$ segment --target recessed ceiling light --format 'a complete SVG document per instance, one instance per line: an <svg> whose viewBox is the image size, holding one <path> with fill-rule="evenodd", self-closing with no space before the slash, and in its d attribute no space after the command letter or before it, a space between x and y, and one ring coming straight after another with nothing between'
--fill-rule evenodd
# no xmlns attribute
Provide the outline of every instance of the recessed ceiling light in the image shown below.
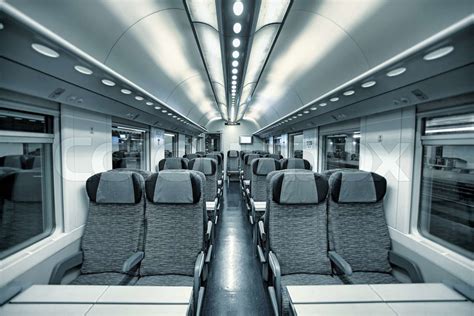
<svg viewBox="0 0 474 316"><path fill-rule="evenodd" d="M156 110L160 110L162 108L160 106L156 106L154 107Z"/></svg>
<svg viewBox="0 0 474 316"><path fill-rule="evenodd" d="M0 30L3 30L4 28L4 24L2 23L0 23Z"/></svg>
<svg viewBox="0 0 474 316"><path fill-rule="evenodd" d="M90 69L83 66L77 65L73 68L80 73L87 75L89 75L93 74L93 71Z"/></svg>
<svg viewBox="0 0 474 316"><path fill-rule="evenodd" d="M135 96L135 99L139 101L141 101L145 99L141 96Z"/></svg>
<svg viewBox="0 0 474 316"><path fill-rule="evenodd" d="M303 116L303 114L302 113L298 113L298 116Z"/></svg>
<svg viewBox="0 0 474 316"><path fill-rule="evenodd" d="M163 108L162 113L167 113L167 111L168 110L164 109Z"/></svg>
<svg viewBox="0 0 474 316"><path fill-rule="evenodd" d="M361 87L364 88L368 88L374 86L376 83L376 81L372 80L370 81L368 81L361 84Z"/></svg>
<svg viewBox="0 0 474 316"><path fill-rule="evenodd" d="M121 93L128 95L132 93L132 91L127 89L121 89L121 91L120 89Z"/></svg>
<svg viewBox="0 0 474 316"><path fill-rule="evenodd" d="M336 102L340 99L338 97L334 97L329 100L332 102Z"/></svg>
<svg viewBox="0 0 474 316"><path fill-rule="evenodd" d="M237 83L236 79L235 81L234 79L231 83L234 85L238 84Z"/></svg>
<svg viewBox="0 0 474 316"><path fill-rule="evenodd" d="M234 58L238 58L240 54L239 51L235 50L234 52L233 50L232 57Z"/></svg>
<svg viewBox="0 0 474 316"><path fill-rule="evenodd" d="M232 62L232 66L235 67L237 67L239 64L239 62L235 60Z"/></svg>
<svg viewBox="0 0 474 316"><path fill-rule="evenodd" d="M454 49L454 47L452 46L445 46L447 47L443 47L429 53L423 57L424 60L429 61L437 59L445 56L451 53Z"/></svg>
<svg viewBox="0 0 474 316"><path fill-rule="evenodd" d="M115 86L115 82L112 81L108 79L102 79L101 81L104 85L112 87L113 86Z"/></svg>
<svg viewBox="0 0 474 316"><path fill-rule="evenodd" d="M288 118L288 121L291 121L292 119L293 118Z"/></svg>
<svg viewBox="0 0 474 316"><path fill-rule="evenodd" d="M327 103L323 102L324 103L320 103L319 106L323 107L327 105Z"/></svg>
<svg viewBox="0 0 474 316"><path fill-rule="evenodd" d="M403 74L406 70L406 68L404 67L401 67L394 69L390 71L386 74L389 77L393 77Z"/></svg>
<svg viewBox="0 0 474 316"><path fill-rule="evenodd" d="M173 118L176 118L178 116L174 115L173 114Z"/></svg>
<svg viewBox="0 0 474 316"><path fill-rule="evenodd" d="M237 76L235 75L233 75L232 78L233 80L237 80Z"/></svg>
<svg viewBox="0 0 474 316"><path fill-rule="evenodd" d="M311 107L312 112L313 111L317 110L317 107Z"/></svg>
<svg viewBox="0 0 474 316"><path fill-rule="evenodd" d="M148 101L147 100L146 105L151 106L153 105L153 102Z"/></svg>
<svg viewBox="0 0 474 316"><path fill-rule="evenodd" d="M172 113L168 113L168 116L172 116L173 114Z"/></svg>
<svg viewBox="0 0 474 316"><path fill-rule="evenodd" d="M60 56L59 53L52 49L43 45L35 43L34 43L30 46L37 52L45 56L53 58L57 58Z"/></svg>
<svg viewBox="0 0 474 316"><path fill-rule="evenodd" d="M345 96L349 96L355 94L355 91L353 90L348 90L344 92L343 95Z"/></svg>
<svg viewBox="0 0 474 316"><path fill-rule="evenodd" d="M298 117L296 116L291 117L294 119L295 119Z"/></svg>
<svg viewBox="0 0 474 316"><path fill-rule="evenodd" d="M235 74L239 73L238 72L238 71L235 67L233 70L232 68L232 73Z"/></svg>
<svg viewBox="0 0 474 316"><path fill-rule="evenodd" d="M307 110L306 110L302 113L307 114L310 112Z"/></svg>
<svg viewBox="0 0 474 316"><path fill-rule="evenodd" d="M236 23L233 25L233 29L234 33L238 34L239 33L240 33L242 27L240 23L236 22L238 23Z"/></svg>
<svg viewBox="0 0 474 316"><path fill-rule="evenodd" d="M243 3L240 1L235 1L233 5L233 12L236 16L240 16L243 13L244 7Z"/></svg>
<svg viewBox="0 0 474 316"><path fill-rule="evenodd" d="M236 38L234 40L233 38L232 45L237 48L238 47L240 46L240 39Z"/></svg>

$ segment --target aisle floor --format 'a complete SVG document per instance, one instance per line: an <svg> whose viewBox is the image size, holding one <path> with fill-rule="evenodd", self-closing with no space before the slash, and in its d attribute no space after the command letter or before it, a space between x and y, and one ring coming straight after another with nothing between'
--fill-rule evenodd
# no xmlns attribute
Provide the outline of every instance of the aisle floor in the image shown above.
<svg viewBox="0 0 474 316"><path fill-rule="evenodd" d="M254 254L252 243L251 227L243 209L243 202L241 198L239 184L231 181L229 188L225 183L223 206L216 230L215 252L208 280L202 315L272 315L271 304L262 279L257 258Z"/></svg>

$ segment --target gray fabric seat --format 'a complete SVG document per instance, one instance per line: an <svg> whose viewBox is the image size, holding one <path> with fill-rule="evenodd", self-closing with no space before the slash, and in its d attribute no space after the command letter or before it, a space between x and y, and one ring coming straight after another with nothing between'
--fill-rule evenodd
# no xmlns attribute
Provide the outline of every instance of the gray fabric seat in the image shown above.
<svg viewBox="0 0 474 316"><path fill-rule="evenodd" d="M204 193L205 201L212 202L216 200L217 194L218 185L217 184L217 164L215 160L211 158L197 158L190 161L188 166L190 170L198 171L203 173L205 177L204 189ZM214 223L216 215L215 210L211 211L209 209L207 214L209 219Z"/></svg>
<svg viewBox="0 0 474 316"><path fill-rule="evenodd" d="M375 173L360 171L338 171L333 173L329 179L330 187L330 197L328 206L329 240L330 248L344 258L350 265L353 271L352 275L345 275L340 277L347 283L359 284L372 283L395 283L399 282L390 274L392 269L389 260L389 252L391 248L391 242L385 218L385 213L383 207L383 201L386 191L386 179Z"/></svg>
<svg viewBox="0 0 474 316"><path fill-rule="evenodd" d="M283 159L281 163L281 168L284 169L297 169L312 170L311 164L306 160L305 159L295 158L289 158L287 159Z"/></svg>
<svg viewBox="0 0 474 316"><path fill-rule="evenodd" d="M276 171L271 176L267 199L267 208L265 222L265 228L269 250L269 262L278 262L279 268L271 265L272 275L271 283L275 285L276 298L282 313L287 316L289 310L287 293L283 286L292 285L300 285L343 284L338 278L332 277L332 270L328 255L326 201L327 203L328 184L326 178L310 171ZM278 284L279 275L281 275L281 284Z"/></svg>
<svg viewBox="0 0 474 316"><path fill-rule="evenodd" d="M235 150L229 150L227 153L227 161L226 166L227 174L238 174L239 172L239 152Z"/></svg>
<svg viewBox="0 0 474 316"><path fill-rule="evenodd" d="M217 164L217 177L219 181L222 177L223 165L223 159L220 153L210 153L205 155L206 158L210 158L215 160Z"/></svg>
<svg viewBox="0 0 474 316"><path fill-rule="evenodd" d="M154 275L140 278L134 285L143 286L193 286L193 277L189 276L181 275Z"/></svg>
<svg viewBox="0 0 474 316"><path fill-rule="evenodd" d="M247 154L246 156L245 154L244 161L243 176L244 180L251 180L251 164L254 159L260 158L260 155L258 154Z"/></svg>
<svg viewBox="0 0 474 316"><path fill-rule="evenodd" d="M266 178L269 173L276 170L280 170L280 163L276 160L272 158L257 158L252 161L250 169L251 171L251 194L252 198L256 201L266 201L267 195L267 185Z"/></svg>
<svg viewBox="0 0 474 316"><path fill-rule="evenodd" d="M143 176L135 172L121 171L113 171L96 174L89 178L86 183L86 189L89 199L89 210L81 245L83 260L80 271L81 275L70 283L73 284L118 285L134 284L135 280L133 276L137 273L136 269L124 273L123 268L124 263L133 255L140 251L141 240L144 218L145 201L143 192L144 184Z"/></svg>
<svg viewBox="0 0 474 316"><path fill-rule="evenodd" d="M197 154L193 153L190 154L186 154L182 157L184 158L189 160L189 161L193 159L201 157Z"/></svg>
<svg viewBox="0 0 474 316"><path fill-rule="evenodd" d="M245 156L251 152L247 151L240 151L239 158L239 168L242 172L243 171L245 162L244 161Z"/></svg>
<svg viewBox="0 0 474 316"><path fill-rule="evenodd" d="M170 158L167 158L160 160L156 169L157 173L159 171L173 169L188 169L188 160L185 158L174 157Z"/></svg>
<svg viewBox="0 0 474 316"><path fill-rule="evenodd" d="M270 158L272 158L278 160L284 159L282 158L284 157L280 154L267 154L263 157Z"/></svg>

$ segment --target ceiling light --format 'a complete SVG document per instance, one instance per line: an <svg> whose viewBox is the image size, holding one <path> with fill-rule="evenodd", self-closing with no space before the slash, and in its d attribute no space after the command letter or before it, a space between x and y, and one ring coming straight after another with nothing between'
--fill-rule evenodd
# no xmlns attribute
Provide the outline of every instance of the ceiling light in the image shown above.
<svg viewBox="0 0 474 316"><path fill-rule="evenodd" d="M234 85L238 84L237 83L236 79L235 81L234 79L231 83Z"/></svg>
<svg viewBox="0 0 474 316"><path fill-rule="evenodd" d="M311 111L313 111L317 110L317 107L315 106L313 107L311 107Z"/></svg>
<svg viewBox="0 0 474 316"><path fill-rule="evenodd" d="M80 73L87 75L89 75L93 74L93 71L90 69L83 66L77 65L73 68Z"/></svg>
<svg viewBox="0 0 474 316"><path fill-rule="evenodd" d="M288 121L291 121L292 119L293 118L288 118Z"/></svg>
<svg viewBox="0 0 474 316"><path fill-rule="evenodd" d="M306 110L302 113L307 114L310 112L307 110Z"/></svg>
<svg viewBox="0 0 474 316"><path fill-rule="evenodd" d="M30 46L37 52L45 56L53 58L57 58L59 57L59 53L52 49L43 45L35 43L34 43Z"/></svg>
<svg viewBox="0 0 474 316"><path fill-rule="evenodd" d="M148 101L147 100L146 105L151 106L153 105L153 102Z"/></svg>
<svg viewBox="0 0 474 316"><path fill-rule="evenodd" d="M371 80L373 81L369 81L362 83L361 87L364 88L368 88L374 86L376 83L376 81L375 81Z"/></svg>
<svg viewBox="0 0 474 316"><path fill-rule="evenodd" d="M429 61L437 59L445 56L451 53L454 49L454 47L452 46L445 46L447 47L443 47L429 53L423 57L424 60Z"/></svg>
<svg viewBox="0 0 474 316"><path fill-rule="evenodd" d="M121 93L128 95L132 93L132 91L127 89L121 89L121 91L120 89Z"/></svg>
<svg viewBox="0 0 474 316"><path fill-rule="evenodd" d="M238 47L240 46L240 39L236 38L232 41L232 45L237 48Z"/></svg>
<svg viewBox="0 0 474 316"><path fill-rule="evenodd" d="M342 94L345 96L349 96L355 94L355 91L353 90L350 90L346 91Z"/></svg>
<svg viewBox="0 0 474 316"><path fill-rule="evenodd" d="M401 67L394 69L390 71L386 74L389 77L393 77L403 74L406 70L406 68L404 67Z"/></svg>
<svg viewBox="0 0 474 316"><path fill-rule="evenodd" d="M240 23L236 22L238 23L236 23L233 25L233 29L234 33L238 34L239 33L240 33L242 27Z"/></svg>
<svg viewBox="0 0 474 316"><path fill-rule="evenodd" d="M240 54L239 51L235 50L234 52L233 50L232 57L236 59L237 58L238 58Z"/></svg>
<svg viewBox="0 0 474 316"><path fill-rule="evenodd" d="M320 102L319 106L323 107L327 105L327 103L323 103L325 102L321 103Z"/></svg>
<svg viewBox="0 0 474 316"><path fill-rule="evenodd" d="M173 114L172 113L168 113L168 116L172 116Z"/></svg>
<svg viewBox="0 0 474 316"><path fill-rule="evenodd" d="M238 71L235 67L233 70L232 68L232 73L235 74L239 73L238 72Z"/></svg>
<svg viewBox="0 0 474 316"><path fill-rule="evenodd" d="M332 102L336 102L340 99L338 97L334 97L329 100Z"/></svg>
<svg viewBox="0 0 474 316"><path fill-rule="evenodd" d="M298 113L298 116L302 116L303 114L302 113Z"/></svg>
<svg viewBox="0 0 474 316"><path fill-rule="evenodd" d="M295 119L298 117L296 116L291 117L294 119Z"/></svg>
<svg viewBox="0 0 474 316"><path fill-rule="evenodd" d="M167 113L167 111L168 110L164 109L163 108L162 113Z"/></svg>
<svg viewBox="0 0 474 316"><path fill-rule="evenodd" d="M237 67L239 64L239 62L235 60L232 62L232 66L235 67Z"/></svg>
<svg viewBox="0 0 474 316"><path fill-rule="evenodd" d="M233 80L237 80L237 76L235 75L233 75L232 78Z"/></svg>
<svg viewBox="0 0 474 316"><path fill-rule="evenodd" d="M160 106L156 106L154 107L156 110L160 110L162 108Z"/></svg>
<svg viewBox="0 0 474 316"><path fill-rule="evenodd" d="M115 86L115 82L112 81L108 79L102 79L101 81L104 85L112 87L113 86Z"/></svg>
<svg viewBox="0 0 474 316"><path fill-rule="evenodd" d="M145 99L141 96L135 96L135 99L139 101L141 101Z"/></svg>
<svg viewBox="0 0 474 316"><path fill-rule="evenodd" d="M235 1L233 5L233 12L236 16L240 16L243 13L244 7L243 3L240 1Z"/></svg>

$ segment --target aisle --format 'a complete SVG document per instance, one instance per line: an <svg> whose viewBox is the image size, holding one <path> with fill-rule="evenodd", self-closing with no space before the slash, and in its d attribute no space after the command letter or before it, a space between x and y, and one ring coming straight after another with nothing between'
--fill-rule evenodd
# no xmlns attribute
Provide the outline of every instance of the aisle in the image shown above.
<svg viewBox="0 0 474 316"><path fill-rule="evenodd" d="M254 255L252 247L251 229L242 209L239 186L238 182L231 182L229 187L224 190L224 206L217 226L216 245L216 251L208 281L202 315L272 315L271 306L266 289L263 284L257 259Z"/></svg>

